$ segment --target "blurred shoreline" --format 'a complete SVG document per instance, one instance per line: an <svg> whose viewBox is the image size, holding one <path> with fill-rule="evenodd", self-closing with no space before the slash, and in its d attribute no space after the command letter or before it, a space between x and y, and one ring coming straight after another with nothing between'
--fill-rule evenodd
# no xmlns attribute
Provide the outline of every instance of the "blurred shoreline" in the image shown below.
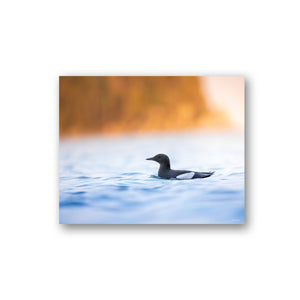
<svg viewBox="0 0 300 300"><path fill-rule="evenodd" d="M150 137L155 135L160 136L175 135L198 134L202 135L229 134L244 134L244 128L240 127L233 127L230 126L226 127L208 127L196 128L173 130L175 129L163 130L141 131L133 131L111 132L97 132L85 134L69 134L59 135L59 141L78 140L86 139L109 138L115 138L138 137Z"/></svg>
<svg viewBox="0 0 300 300"><path fill-rule="evenodd" d="M81 137L87 135L117 135L133 133L178 132L196 130L218 130L223 129L232 130L243 125L243 116L237 104L243 105L243 90L237 97L234 92L243 87L243 80L221 76L217 78L189 76L62 76L58 79L60 84L59 95L59 138L74 137ZM241 117L238 123L236 116Z"/></svg>

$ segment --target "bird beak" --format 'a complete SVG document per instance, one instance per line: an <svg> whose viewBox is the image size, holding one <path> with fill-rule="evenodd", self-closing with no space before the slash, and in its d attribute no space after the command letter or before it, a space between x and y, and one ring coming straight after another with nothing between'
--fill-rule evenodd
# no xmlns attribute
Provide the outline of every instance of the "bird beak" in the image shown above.
<svg viewBox="0 0 300 300"><path fill-rule="evenodd" d="M154 158L152 156L151 158L147 158L146 160L154 160Z"/></svg>

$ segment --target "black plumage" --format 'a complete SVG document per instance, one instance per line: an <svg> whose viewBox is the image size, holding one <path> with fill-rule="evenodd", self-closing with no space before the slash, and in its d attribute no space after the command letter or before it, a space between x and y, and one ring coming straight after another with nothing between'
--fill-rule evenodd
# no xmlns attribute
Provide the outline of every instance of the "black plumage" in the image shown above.
<svg viewBox="0 0 300 300"><path fill-rule="evenodd" d="M161 165L160 166L158 173L158 177L159 176L166 179L176 178L179 179L188 179L205 178L210 176L215 172L198 172L186 170L172 170L170 165L170 161L168 156L164 154L158 154L153 157L149 158L146 159L148 160L152 160L157 162Z"/></svg>

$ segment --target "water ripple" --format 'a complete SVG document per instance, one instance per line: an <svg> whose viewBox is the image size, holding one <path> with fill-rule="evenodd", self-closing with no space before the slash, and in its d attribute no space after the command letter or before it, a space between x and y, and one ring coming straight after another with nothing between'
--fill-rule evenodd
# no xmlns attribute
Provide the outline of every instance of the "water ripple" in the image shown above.
<svg viewBox="0 0 300 300"><path fill-rule="evenodd" d="M60 223L214 223L236 224L244 222L244 167L243 138L240 143L237 136L226 136L222 135L217 136L188 134L179 137L178 135L160 137L156 135L145 138L116 138L112 140L103 138L96 139L92 142L87 139L83 141L74 143L65 143L60 146L60 179L59 183L60 205ZM174 168L181 167L203 171L215 171L214 175L204 180L167 180L157 176L158 165L145 160L149 156L163 151L169 153L174 159ZM217 139L219 148L212 147ZM185 147L178 147L178 140Z"/></svg>

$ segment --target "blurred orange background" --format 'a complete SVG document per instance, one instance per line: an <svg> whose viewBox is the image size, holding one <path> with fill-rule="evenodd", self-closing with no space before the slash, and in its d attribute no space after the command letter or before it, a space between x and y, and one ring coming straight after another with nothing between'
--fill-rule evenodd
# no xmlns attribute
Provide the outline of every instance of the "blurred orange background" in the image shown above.
<svg viewBox="0 0 300 300"><path fill-rule="evenodd" d="M200 128L215 128L241 129L244 125L244 77L240 76L110 76L60 76L59 81L59 121L60 137L75 135L106 133L141 132L175 130L184 130Z"/></svg>

